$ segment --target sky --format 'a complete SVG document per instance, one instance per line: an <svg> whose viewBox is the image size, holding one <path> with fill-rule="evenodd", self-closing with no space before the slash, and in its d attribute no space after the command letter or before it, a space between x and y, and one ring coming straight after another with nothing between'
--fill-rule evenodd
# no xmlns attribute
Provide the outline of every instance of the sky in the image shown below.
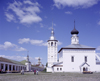
<svg viewBox="0 0 100 81"><path fill-rule="evenodd" d="M58 52L62 46L63 47L64 47L71 44L71 31L73 30L74 26L74 19L75 21L75 27L79 32L78 37L79 35L79 42L80 44L89 46L94 47L96 48L96 52L99 53L100 53L100 0L0 0L0 56L10 59L21 61L26 59L27 54L29 54L30 60L33 64L37 64L37 60L39 56L41 58L41 62L45 65L47 61L47 39L48 41L51 35L52 22L55 34L55 38L59 41L58 44Z"/></svg>

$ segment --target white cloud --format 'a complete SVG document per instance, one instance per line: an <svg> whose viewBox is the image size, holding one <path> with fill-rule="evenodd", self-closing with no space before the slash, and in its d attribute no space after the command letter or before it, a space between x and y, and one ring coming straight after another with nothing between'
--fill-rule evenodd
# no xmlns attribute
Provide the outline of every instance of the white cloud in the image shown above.
<svg viewBox="0 0 100 81"><path fill-rule="evenodd" d="M62 45L62 42L58 41L58 45Z"/></svg>
<svg viewBox="0 0 100 81"><path fill-rule="evenodd" d="M43 40L30 40L30 43L33 45L37 45L41 46L43 42Z"/></svg>
<svg viewBox="0 0 100 81"><path fill-rule="evenodd" d="M24 39L19 39L19 43L18 41L19 44L28 43L30 42L30 39L28 38L22 38Z"/></svg>
<svg viewBox="0 0 100 81"><path fill-rule="evenodd" d="M25 43L29 43L33 45L42 46L46 46L46 43L42 40L33 40L28 38L25 38L17 40L20 41L17 43L21 44Z"/></svg>
<svg viewBox="0 0 100 81"><path fill-rule="evenodd" d="M72 14L72 12L68 11L64 13L68 14Z"/></svg>
<svg viewBox="0 0 100 81"><path fill-rule="evenodd" d="M96 50L100 50L100 46L98 46Z"/></svg>
<svg viewBox="0 0 100 81"><path fill-rule="evenodd" d="M15 51L26 51L26 49L22 47L16 47Z"/></svg>
<svg viewBox="0 0 100 81"><path fill-rule="evenodd" d="M19 51L26 51L26 49L22 47L16 46L18 45L13 44L10 42L7 41L3 43L5 44L3 45L0 44L0 49L2 50L6 50Z"/></svg>
<svg viewBox="0 0 100 81"><path fill-rule="evenodd" d="M100 25L100 21L96 24Z"/></svg>
<svg viewBox="0 0 100 81"><path fill-rule="evenodd" d="M98 3L98 0L53 0L55 4L53 5L57 7L57 8L61 8L61 6L66 7L64 6L72 7L76 7L87 8L92 6Z"/></svg>
<svg viewBox="0 0 100 81"><path fill-rule="evenodd" d="M40 59L38 58L43 59L39 57L35 57L36 60Z"/></svg>
<svg viewBox="0 0 100 81"><path fill-rule="evenodd" d="M19 41L19 44L28 43L33 44L31 45L42 46L47 46L47 42L45 42L42 40L35 40L27 38L25 38L17 40ZM58 45L61 45L62 43L58 41Z"/></svg>
<svg viewBox="0 0 100 81"><path fill-rule="evenodd" d="M42 18L38 15L36 14L39 13L40 13L40 7L39 9L40 5L36 2L34 3L29 0L26 0L22 2L18 1L14 1L13 3L9 3L8 8L7 6L7 11L5 12L6 14L5 15L7 16L7 20L10 21L12 21L15 16L17 21L18 20L20 23L26 24L30 24L35 23L42 21ZM10 13L11 10L13 13Z"/></svg>

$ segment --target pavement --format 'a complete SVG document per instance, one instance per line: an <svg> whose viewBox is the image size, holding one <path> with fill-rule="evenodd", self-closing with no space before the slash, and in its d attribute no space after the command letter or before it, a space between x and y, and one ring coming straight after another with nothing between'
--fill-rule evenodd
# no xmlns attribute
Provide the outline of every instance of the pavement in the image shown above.
<svg viewBox="0 0 100 81"><path fill-rule="evenodd" d="M38 75L34 75L34 72L25 72L24 75L22 75L19 73L10 73L0 74L0 81L100 81L100 73L87 74L77 73L47 73L39 72L39 74Z"/></svg>

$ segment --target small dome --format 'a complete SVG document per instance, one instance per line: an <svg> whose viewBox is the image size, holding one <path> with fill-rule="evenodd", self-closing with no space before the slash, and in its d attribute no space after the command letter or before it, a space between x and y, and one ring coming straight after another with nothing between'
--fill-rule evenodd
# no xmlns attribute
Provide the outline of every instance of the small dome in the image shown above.
<svg viewBox="0 0 100 81"><path fill-rule="evenodd" d="M80 32L74 28L71 32L71 34L78 34Z"/></svg>
<svg viewBox="0 0 100 81"><path fill-rule="evenodd" d="M52 36L51 35L50 40L55 40L55 38L56 37Z"/></svg>

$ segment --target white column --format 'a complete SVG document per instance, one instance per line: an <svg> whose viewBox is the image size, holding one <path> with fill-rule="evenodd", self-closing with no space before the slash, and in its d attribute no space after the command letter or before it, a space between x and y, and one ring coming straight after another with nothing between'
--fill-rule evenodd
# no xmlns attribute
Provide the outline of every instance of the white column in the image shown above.
<svg viewBox="0 0 100 81"><path fill-rule="evenodd" d="M5 64L3 64L3 71L5 71Z"/></svg>
<svg viewBox="0 0 100 81"><path fill-rule="evenodd" d="M8 63L7 69L9 72L9 65Z"/></svg>

